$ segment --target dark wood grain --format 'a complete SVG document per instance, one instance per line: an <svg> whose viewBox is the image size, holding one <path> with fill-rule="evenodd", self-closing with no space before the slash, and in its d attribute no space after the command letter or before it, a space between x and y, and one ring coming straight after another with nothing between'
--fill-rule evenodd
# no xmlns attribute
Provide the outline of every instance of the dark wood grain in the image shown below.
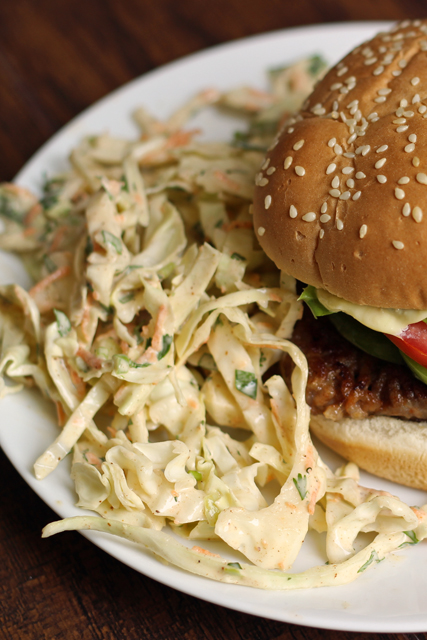
<svg viewBox="0 0 427 640"><path fill-rule="evenodd" d="M131 79L170 61L213 45L263 32L305 24L351 20L403 19L427 16L425 0L214 0L210 2L189 0L0 0L0 180L10 180L35 151L63 125L89 105ZM59 538L40 540L42 526L56 517L27 486L4 455L0 454L0 640L78 639L83 640L167 640L177 638L189 640L288 640L292 639L331 640L427 638L427 634L362 634L324 631L280 623L229 611L180 593L140 575L102 552L77 533L65 534Z"/></svg>

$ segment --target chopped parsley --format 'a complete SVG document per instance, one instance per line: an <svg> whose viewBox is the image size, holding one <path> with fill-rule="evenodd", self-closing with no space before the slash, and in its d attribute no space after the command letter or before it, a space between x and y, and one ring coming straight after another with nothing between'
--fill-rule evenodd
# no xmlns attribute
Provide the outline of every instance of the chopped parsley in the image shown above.
<svg viewBox="0 0 427 640"><path fill-rule="evenodd" d="M257 386L258 382L256 377L254 373L235 369L235 388L239 391L251 398L256 400L257 392Z"/></svg>
<svg viewBox="0 0 427 640"><path fill-rule="evenodd" d="M305 474L303 477L301 473L299 473L297 477L298 478L293 478L294 485L295 485L302 501L303 500L307 494L307 477Z"/></svg>

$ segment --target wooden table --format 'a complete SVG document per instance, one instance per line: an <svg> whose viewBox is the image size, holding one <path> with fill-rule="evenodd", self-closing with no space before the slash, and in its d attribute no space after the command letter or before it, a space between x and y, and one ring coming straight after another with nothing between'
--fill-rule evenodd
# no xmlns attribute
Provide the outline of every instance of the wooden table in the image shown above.
<svg viewBox="0 0 427 640"><path fill-rule="evenodd" d="M426 17L426 8L422 0L268 0L215 0L208 2L192 0L1 0L0 8L0 180L10 180L37 149L64 124L86 107L124 83L156 67L210 46L258 33L305 24L351 20L396 19ZM303 638L312 640L323 638L342 639L362 637L362 634L324 631L280 623L230 611L182 594L141 575L100 551L77 533L41 541L40 530L55 516L21 479L4 454L0 453L0 640L81 639L124 640L184 638L188 640L255 640ZM393 637L384 633L364 636L376 640ZM401 633L393 638L417 637Z"/></svg>

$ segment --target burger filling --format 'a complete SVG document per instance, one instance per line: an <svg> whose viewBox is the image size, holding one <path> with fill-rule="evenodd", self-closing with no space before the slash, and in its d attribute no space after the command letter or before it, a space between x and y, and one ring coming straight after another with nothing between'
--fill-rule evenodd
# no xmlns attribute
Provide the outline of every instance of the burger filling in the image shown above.
<svg viewBox="0 0 427 640"><path fill-rule="evenodd" d="M299 298L305 301L310 308L314 317L328 316L338 332L359 349L377 358L391 363L404 365L409 368L414 376L423 383L427 385L427 310L408 310L382 309L354 304L313 286L306 286Z"/></svg>
<svg viewBox="0 0 427 640"><path fill-rule="evenodd" d="M328 419L339 420L346 417L362 419L372 415L383 415L415 420L427 420L427 386L415 378L404 362L399 349L383 335L367 329L351 318L341 313L334 314L316 319L306 307L302 320L297 322L291 339L304 353L308 361L309 373L306 396L313 414L324 414ZM282 363L282 373L287 383L290 383L292 364L286 358ZM368 347L377 355L365 353ZM372 332L378 339L372 342ZM345 339L337 327L346 335Z"/></svg>

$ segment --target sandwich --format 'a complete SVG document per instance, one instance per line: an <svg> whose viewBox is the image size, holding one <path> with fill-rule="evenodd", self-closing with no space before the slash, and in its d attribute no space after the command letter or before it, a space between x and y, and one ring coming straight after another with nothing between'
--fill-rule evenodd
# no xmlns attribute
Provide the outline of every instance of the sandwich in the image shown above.
<svg viewBox="0 0 427 640"><path fill-rule="evenodd" d="M326 74L303 105L302 110L283 125L257 173L253 207L254 227L260 244L279 269L297 279L306 308L302 320L296 324L293 339L306 355L310 370L306 396L312 409L311 430L327 445L368 472L414 487L427 490L427 20L407 21L357 47ZM283 362L283 376L290 378L289 363Z"/></svg>

